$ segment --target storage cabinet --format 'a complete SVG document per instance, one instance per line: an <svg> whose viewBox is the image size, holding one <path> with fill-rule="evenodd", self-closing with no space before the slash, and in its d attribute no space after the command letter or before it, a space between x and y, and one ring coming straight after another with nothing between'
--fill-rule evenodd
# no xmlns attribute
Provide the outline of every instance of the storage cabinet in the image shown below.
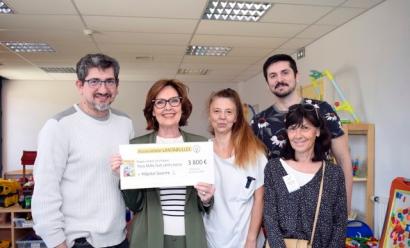
<svg viewBox="0 0 410 248"><path fill-rule="evenodd" d="M18 247L16 245L16 240L20 240L30 234L34 232L31 225L26 222L20 221L26 219L28 215L31 215L31 209L24 209L20 206L16 204L7 208L0 208L0 214L1 218L0 225L0 240L7 240L11 241L12 248Z"/></svg>
<svg viewBox="0 0 410 248"><path fill-rule="evenodd" d="M352 210L357 211L360 219L360 217L364 217L364 221L372 228L374 228L374 203L372 200L374 193L374 173L375 151L375 133L373 124L361 123L356 123L352 124L347 124L343 126L348 135L350 151L353 161L358 161L358 173L353 179Z"/></svg>

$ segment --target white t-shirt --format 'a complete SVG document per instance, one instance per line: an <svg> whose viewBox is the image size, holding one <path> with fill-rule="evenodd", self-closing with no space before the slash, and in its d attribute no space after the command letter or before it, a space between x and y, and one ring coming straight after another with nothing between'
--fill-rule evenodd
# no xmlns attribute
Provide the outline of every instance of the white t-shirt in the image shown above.
<svg viewBox="0 0 410 248"><path fill-rule="evenodd" d="M263 186L264 182L264 169L268 161L263 154L259 156L255 165L249 166L243 169L238 167L234 164L234 157L223 159L214 153L215 173L215 183L214 204L209 214L204 214L203 217L206 233L209 248L234 248L243 247L246 241L251 218L251 212L254 200L254 194L257 189Z"/></svg>
<svg viewBox="0 0 410 248"><path fill-rule="evenodd" d="M300 187L306 184L314 178L315 173L307 173L301 172L295 169L290 166L282 159L280 159L280 161L287 174L290 175L295 178L295 179L299 186Z"/></svg>

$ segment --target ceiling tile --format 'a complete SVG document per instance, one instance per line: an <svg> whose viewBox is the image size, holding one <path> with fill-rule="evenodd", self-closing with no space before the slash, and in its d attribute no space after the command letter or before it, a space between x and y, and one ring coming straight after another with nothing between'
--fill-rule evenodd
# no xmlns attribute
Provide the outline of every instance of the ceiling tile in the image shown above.
<svg viewBox="0 0 410 248"><path fill-rule="evenodd" d="M191 45L219 46L238 47L270 48L274 48L279 46L288 39L284 38L260 37L238 36L233 36L211 35L195 35L191 41Z"/></svg>
<svg viewBox="0 0 410 248"><path fill-rule="evenodd" d="M158 54L161 55L163 54L168 55L178 55L185 52L186 48L185 46L170 46L148 45L141 45L137 46L129 44L100 44L99 46L102 51L105 52L109 53L114 52L121 52L134 53L136 57L137 56L148 55L146 56L154 55L154 56Z"/></svg>
<svg viewBox="0 0 410 248"><path fill-rule="evenodd" d="M361 1L355 0L348 0L341 6L346 7L350 7L365 8L369 8L373 7L378 4L386 0L359 0Z"/></svg>
<svg viewBox="0 0 410 248"><path fill-rule="evenodd" d="M281 48L284 49L298 49L306 46L310 44L315 39L308 39L310 38L305 39L301 38L294 38L285 43Z"/></svg>
<svg viewBox="0 0 410 248"><path fill-rule="evenodd" d="M11 30L5 31L1 33L1 40L6 41L15 41L38 42L43 42L47 43L56 42L63 42L69 44L76 43L89 42L90 38L84 35L81 30L74 30L76 31L68 30L55 30L52 32L43 29L39 30L27 29L24 30L20 29L13 29ZM76 46L75 44L72 45Z"/></svg>
<svg viewBox="0 0 410 248"><path fill-rule="evenodd" d="M103 15L107 16L146 17L175 18L188 19L186 18L197 19L202 16L202 12L207 3L207 0L180 0L174 1L152 0L123 0L119 1L113 0L74 0L81 14L86 15Z"/></svg>
<svg viewBox="0 0 410 248"><path fill-rule="evenodd" d="M98 43L123 44L134 44L157 45L183 45L187 46L191 38L191 34L172 34L150 33L140 33L118 32L100 32L102 33L97 33L93 35L93 36Z"/></svg>
<svg viewBox="0 0 410 248"><path fill-rule="evenodd" d="M197 34L225 35L250 36L271 37L284 38L293 36L302 30L306 27L306 25L296 24L286 24L264 23L229 22L223 21L214 21L202 20L198 27Z"/></svg>
<svg viewBox="0 0 410 248"><path fill-rule="evenodd" d="M325 25L341 25L347 22L361 13L365 11L365 9L359 8L337 8L337 9L317 22L316 24Z"/></svg>
<svg viewBox="0 0 410 248"><path fill-rule="evenodd" d="M299 38L311 38L316 39L322 36L335 29L338 26L330 25L314 25L310 26L306 29L300 33L295 37Z"/></svg>
<svg viewBox="0 0 410 248"><path fill-rule="evenodd" d="M331 10L334 8L332 7L311 6L301 5L278 4L274 4L274 6L261 18L261 22L273 22L284 23L307 24L312 24Z"/></svg>
<svg viewBox="0 0 410 248"><path fill-rule="evenodd" d="M272 51L272 48L255 48L249 49L243 48L245 49L239 48L234 48L229 52L228 56L248 56L252 57L257 56L263 56L267 54L271 51Z"/></svg>
<svg viewBox="0 0 410 248"><path fill-rule="evenodd" d="M6 1L8 6L12 8L16 14L39 14L44 15L42 14L59 15L72 15L77 13L75 9L70 0L57 0L59 1L51 0L37 0L33 1L21 0L12 0L10 1Z"/></svg>
<svg viewBox="0 0 410 248"><path fill-rule="evenodd" d="M163 33L186 34L191 34L194 30L197 24L197 20L170 19L148 18L124 17L91 16L84 16L87 27L93 30L102 32L106 31L115 32L131 32L154 33Z"/></svg>
<svg viewBox="0 0 410 248"><path fill-rule="evenodd" d="M276 3L289 4L308 5L312 5L331 6L337 6L343 3L346 0L265 0L262 2L270 2L276 4Z"/></svg>
<svg viewBox="0 0 410 248"><path fill-rule="evenodd" d="M33 29L48 30L50 33L54 30L83 30L83 25L80 18L78 16L62 15L20 15L17 14L13 15L0 15L0 28L9 29Z"/></svg>
<svg viewBox="0 0 410 248"><path fill-rule="evenodd" d="M261 57L259 56L255 56L251 57L251 56L244 57L230 56L185 56L183 60L183 63L189 64L187 63L197 64L195 63L204 64L214 64L218 65L231 64L251 64L255 61L256 61Z"/></svg>

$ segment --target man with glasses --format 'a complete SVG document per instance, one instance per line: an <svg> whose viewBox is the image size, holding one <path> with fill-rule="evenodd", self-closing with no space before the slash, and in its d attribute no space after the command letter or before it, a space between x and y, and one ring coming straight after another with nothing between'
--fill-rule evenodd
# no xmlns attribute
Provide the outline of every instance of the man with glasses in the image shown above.
<svg viewBox="0 0 410 248"><path fill-rule="evenodd" d="M119 64L114 58L101 54L87 54L77 64L77 76L76 87L80 95L80 102L48 120L40 132L38 144L38 154L34 169L35 187L32 200L32 210L35 231L45 242L48 247L80 247L84 248L99 247L113 247L124 248L129 246L126 239L125 206L119 187L119 177L112 173L110 163L111 154L117 153L119 144L127 144L134 135L132 120L126 115L110 107L118 93L119 75Z"/></svg>
<svg viewBox="0 0 410 248"><path fill-rule="evenodd" d="M332 153L336 159L337 164L342 166L346 182L347 202L348 209L350 210L353 178L352 180L352 168L351 159L348 147L347 135L343 131L339 117L329 104L324 101L302 98L296 90L296 86L299 76L295 60L291 56L284 54L276 54L267 59L263 66L263 74L270 90L276 97L274 104L265 110L257 114L251 121L252 128L255 134L264 142L268 149L268 154L269 158L273 158L280 157L281 151L286 141L286 131L284 123L284 117L292 105L302 103L312 105L314 110L324 119L332 135L331 146Z"/></svg>

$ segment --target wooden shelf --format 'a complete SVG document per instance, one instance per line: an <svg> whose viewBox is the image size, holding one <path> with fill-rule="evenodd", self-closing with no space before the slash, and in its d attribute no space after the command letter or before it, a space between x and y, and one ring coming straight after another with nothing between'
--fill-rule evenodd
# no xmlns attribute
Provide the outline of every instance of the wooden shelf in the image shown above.
<svg viewBox="0 0 410 248"><path fill-rule="evenodd" d="M367 180L367 178L361 177L353 177L353 182L366 182Z"/></svg>
<svg viewBox="0 0 410 248"><path fill-rule="evenodd" d="M364 158L362 166L364 166L365 171L365 175L361 175L360 177L354 177L353 182L361 183L365 183L366 190L365 201L365 220L368 225L372 228L374 228L374 203L371 199L374 194L374 174L375 152L375 130L373 124L363 123L354 123L342 125L348 136L364 136L365 142L366 144ZM353 185L353 190L355 187Z"/></svg>
<svg viewBox="0 0 410 248"><path fill-rule="evenodd" d="M3 217L8 221L4 224L0 224L0 240L10 240L12 245L11 247L13 248L17 247L15 241L25 236L33 231L32 227L16 227L14 222L15 218L21 217L22 215L30 213L32 211L29 209L23 209L20 205L16 204L14 205L6 208L0 207L0 214L7 215Z"/></svg>

